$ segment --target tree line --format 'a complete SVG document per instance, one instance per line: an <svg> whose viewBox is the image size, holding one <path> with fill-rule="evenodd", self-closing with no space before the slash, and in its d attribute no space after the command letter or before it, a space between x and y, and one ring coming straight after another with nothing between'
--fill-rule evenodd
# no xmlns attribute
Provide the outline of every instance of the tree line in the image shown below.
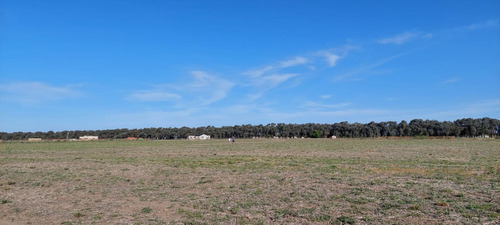
<svg viewBox="0 0 500 225"><path fill-rule="evenodd" d="M457 120L453 122L445 121L415 119L410 121L409 123L404 120L399 123L392 121L387 122L353 123L343 122L331 124L322 124L314 123L298 124L272 123L265 125L242 125L215 127L214 126L167 128L119 129L99 130L89 130L34 132L0 132L0 140L26 140L30 138L55 139L77 139L81 136L88 135L99 136L99 139L121 139L130 137L159 140L174 139L184 139L191 135L207 134L214 138L271 138L275 137L282 138L325 138L335 136L339 138L366 138L389 137L428 136L481 137L488 136L492 137L500 134L500 120L485 117L477 119L467 118Z"/></svg>

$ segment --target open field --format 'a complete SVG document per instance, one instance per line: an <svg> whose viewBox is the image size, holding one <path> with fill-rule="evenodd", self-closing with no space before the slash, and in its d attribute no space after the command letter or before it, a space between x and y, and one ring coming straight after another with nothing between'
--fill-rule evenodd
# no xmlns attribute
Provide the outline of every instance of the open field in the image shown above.
<svg viewBox="0 0 500 225"><path fill-rule="evenodd" d="M500 140L475 140L471 139L439 140L315 139L268 139L264 140L238 140L231 145L225 140L193 141L120 141L0 143L0 224L496 224L500 223Z"/></svg>

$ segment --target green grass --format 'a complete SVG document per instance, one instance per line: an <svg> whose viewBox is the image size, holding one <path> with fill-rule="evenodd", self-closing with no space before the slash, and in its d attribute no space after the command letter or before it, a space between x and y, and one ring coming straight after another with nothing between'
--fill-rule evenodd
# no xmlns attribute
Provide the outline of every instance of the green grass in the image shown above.
<svg viewBox="0 0 500 225"><path fill-rule="evenodd" d="M421 139L382 140L376 139L311 139L299 140L287 139L269 140L239 140L232 145L223 140L195 141L106 141L74 142L0 143L0 215L0 221L12 221L23 224L53 224L47 221L63 221L68 224L96 224L117 223L140 224L291 224L325 223L336 224L387 224L496 223L500 217L499 185L500 181L500 140L481 140L467 139L445 140Z"/></svg>
<svg viewBox="0 0 500 225"><path fill-rule="evenodd" d="M153 211L150 207L146 207L141 209L141 213L151 213Z"/></svg>

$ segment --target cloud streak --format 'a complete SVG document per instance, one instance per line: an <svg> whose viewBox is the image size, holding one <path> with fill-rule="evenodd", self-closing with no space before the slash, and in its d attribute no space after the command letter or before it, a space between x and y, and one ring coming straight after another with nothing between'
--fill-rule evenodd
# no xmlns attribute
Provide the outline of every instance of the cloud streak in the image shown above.
<svg viewBox="0 0 500 225"><path fill-rule="evenodd" d="M284 82L285 82L291 78L298 76L297 74L291 74L293 73L289 74L275 74L268 76L262 77L262 80L259 81L259 85L264 86L270 88L276 87L277 86Z"/></svg>
<svg viewBox="0 0 500 225"><path fill-rule="evenodd" d="M259 77L268 72L273 70L273 67L271 66L266 66L266 67L259 69L246 72L245 74L249 75L251 77Z"/></svg>
<svg viewBox="0 0 500 225"><path fill-rule="evenodd" d="M81 95L81 92L77 89L83 85L76 85L56 86L49 84L41 82L18 82L16 83L4 84L0 85L0 100L18 103L24 105L28 105L41 104L50 101L57 101L77 97Z"/></svg>
<svg viewBox="0 0 500 225"><path fill-rule="evenodd" d="M261 97L268 90L276 87L294 78L300 78L295 80L295 86L299 85L304 72L309 73L316 70L319 66L319 71L330 68L335 67L341 59L347 56L348 52L359 47L349 46L343 47L316 51L302 56L297 56L291 59L280 61L276 63L242 73L248 76L249 82L242 85L250 86L258 90L248 95L252 101ZM290 68L293 72L289 72Z"/></svg>
<svg viewBox="0 0 500 225"><path fill-rule="evenodd" d="M127 96L125 100L140 102L176 102L179 107L202 106L209 105L220 100L224 99L235 85L233 82L211 75L206 72L198 70L190 71L190 79L186 79L186 81L178 84L166 84L160 85L154 89L137 91Z"/></svg>
<svg viewBox="0 0 500 225"><path fill-rule="evenodd" d="M451 78L449 79L444 81L443 83L446 84L455 83L460 81L462 79L458 78Z"/></svg>
<svg viewBox="0 0 500 225"><path fill-rule="evenodd" d="M293 67L301 67L307 70L313 70L318 67L324 67L328 68L337 66L338 61L347 56L350 50L359 48L354 46L345 46L345 47L322 50L316 51L312 53L306 54L302 56L297 56L291 59L282 61L266 66L256 69L247 71L244 74L254 78L262 76L266 74L275 73L280 73L281 70Z"/></svg>
<svg viewBox="0 0 500 225"><path fill-rule="evenodd" d="M335 49L322 50L318 51L313 55L321 57L323 61L325 61L327 65L327 67L335 67L340 59L341 59L347 56L350 51L354 49L358 49L360 47L352 46L348 45L340 48L333 48Z"/></svg>
<svg viewBox="0 0 500 225"><path fill-rule="evenodd" d="M392 37L380 39L376 43L383 44L392 44L399 45L412 41L416 39L429 39L433 37L433 34L429 33L411 32L405 32Z"/></svg>
<svg viewBox="0 0 500 225"><path fill-rule="evenodd" d="M290 60L284 61L279 64L280 66L280 68L286 68L300 65L304 64L308 62L308 59L304 57L299 56Z"/></svg>
<svg viewBox="0 0 500 225"><path fill-rule="evenodd" d="M470 30L474 30L490 28L495 28L500 27L500 23L499 20L487 20L489 21L485 21L478 23L472 24L464 27L465 29Z"/></svg>
<svg viewBox="0 0 500 225"><path fill-rule="evenodd" d="M127 97L127 100L131 101L146 102L169 101L177 101L182 99L182 96L175 94L162 91L140 91L132 94Z"/></svg>
<svg viewBox="0 0 500 225"><path fill-rule="evenodd" d="M405 32L394 37L386 38L378 40L378 43L381 44L394 44L399 45L405 43L409 41L417 36L417 34L413 32Z"/></svg>
<svg viewBox="0 0 500 225"><path fill-rule="evenodd" d="M302 105L302 108L308 108L306 109L317 108L344 108L352 104L348 103L344 103L330 104L323 104L315 102L309 101Z"/></svg>
<svg viewBox="0 0 500 225"><path fill-rule="evenodd" d="M338 60L342 58L338 55L337 55L330 53L325 53L323 54L327 62L329 67L334 67L337 63Z"/></svg>
<svg viewBox="0 0 500 225"><path fill-rule="evenodd" d="M235 85L234 83L211 75L203 71L197 71L191 71L191 75L194 77L194 81L186 86L187 89L183 92L189 91L197 94L198 96L199 104L204 105L208 105L215 102L220 100L226 97L229 92Z"/></svg>
<svg viewBox="0 0 500 225"><path fill-rule="evenodd" d="M385 58L374 63L356 68L342 74L338 76L334 79L335 82L344 81L359 81L370 75L377 74L388 73L384 71L379 71L375 70L376 68L381 66L393 60L403 56L407 54L408 53L403 53L401 54L400 54Z"/></svg>

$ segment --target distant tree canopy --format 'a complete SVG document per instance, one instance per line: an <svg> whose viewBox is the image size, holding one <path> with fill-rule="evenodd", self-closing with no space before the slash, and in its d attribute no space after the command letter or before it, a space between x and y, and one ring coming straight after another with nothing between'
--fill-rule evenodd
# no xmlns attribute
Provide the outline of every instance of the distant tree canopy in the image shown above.
<svg viewBox="0 0 500 225"><path fill-rule="evenodd" d="M130 137L134 137L148 139L183 139L191 135L206 134L211 136L211 138L227 138L231 137L240 138L252 138L256 137L263 138L277 137L284 138L304 137L308 138L329 137L335 136L342 138L365 138L409 136L445 136L468 137L491 136L500 134L500 120L488 118L477 119L465 118L453 122L443 121L414 119L408 123L404 120L399 123L393 121L385 122L371 122L366 124L345 122L330 124L318 124L314 123L296 124L273 123L265 125L241 125L217 127L212 126L208 126L193 128L188 127L174 128L115 129L107 130L79 131L63 131L55 132L51 131L45 132L16 132L10 133L4 132L0 132L0 139L5 140L25 140L29 138L56 139L76 138L86 135L95 135L102 139L120 139Z"/></svg>

